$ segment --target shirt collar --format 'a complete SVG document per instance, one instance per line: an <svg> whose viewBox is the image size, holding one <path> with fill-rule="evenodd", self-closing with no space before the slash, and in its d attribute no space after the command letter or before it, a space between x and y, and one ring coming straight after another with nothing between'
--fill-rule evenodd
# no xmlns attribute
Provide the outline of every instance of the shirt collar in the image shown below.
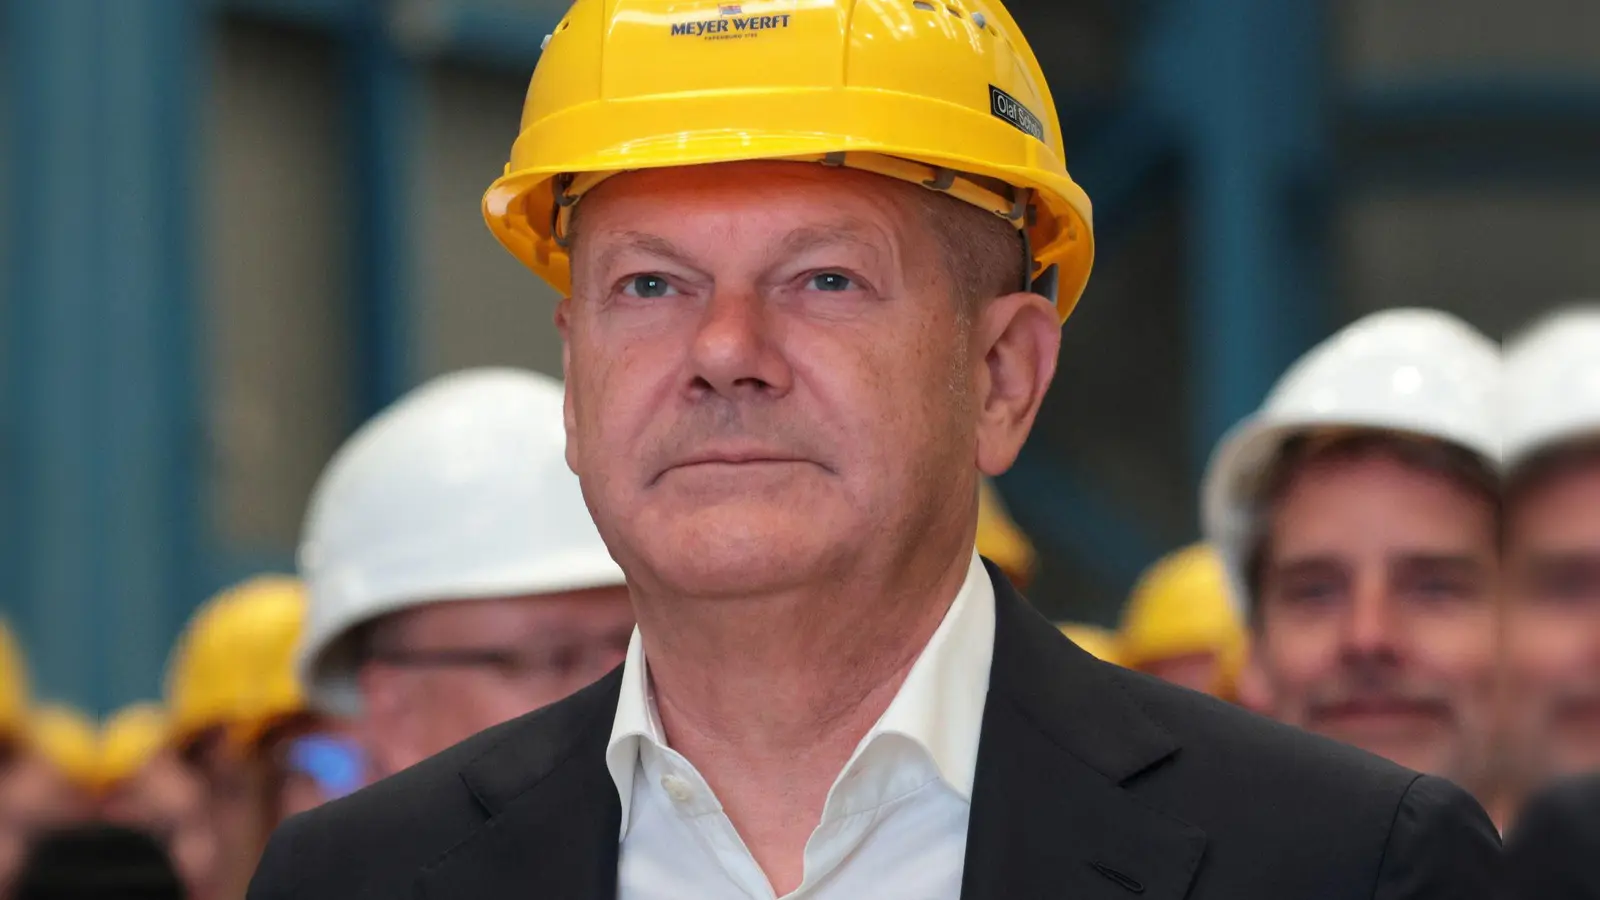
<svg viewBox="0 0 1600 900"><path fill-rule="evenodd" d="M846 771L881 734L896 734L911 740L929 756L943 781L964 800L970 803L993 650L995 623L995 594L987 572L974 550L965 579L957 595L884 714L863 739ZM666 748L667 744L651 693L642 643L637 628L632 636L622 672L622 682L606 759L621 805L622 834L627 834L640 743L644 741Z"/></svg>

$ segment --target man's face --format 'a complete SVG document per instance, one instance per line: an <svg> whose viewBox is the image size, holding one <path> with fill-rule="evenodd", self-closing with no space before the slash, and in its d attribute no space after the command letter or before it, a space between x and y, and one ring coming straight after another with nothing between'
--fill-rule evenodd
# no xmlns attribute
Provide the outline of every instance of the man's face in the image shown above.
<svg viewBox="0 0 1600 900"><path fill-rule="evenodd" d="M1600 769L1600 459L1556 475L1518 498L1508 516L1507 544L1508 646L1510 733L1520 777L1536 783L1550 777Z"/></svg>
<svg viewBox="0 0 1600 900"><path fill-rule="evenodd" d="M1381 454L1308 465L1294 477L1274 510L1259 593L1259 648L1253 659L1261 667L1277 718L1365 749L1421 771L1445 775L1472 789L1483 790L1491 749L1497 681L1496 531L1492 504L1444 476L1414 468Z"/></svg>
<svg viewBox="0 0 1600 900"><path fill-rule="evenodd" d="M206 787L200 776L169 751L156 756L138 774L112 791L103 801L102 814L107 821L140 829L154 835L165 844L190 896L199 900L221 896L219 888L221 849L206 802Z"/></svg>
<svg viewBox="0 0 1600 900"><path fill-rule="evenodd" d="M567 343L568 455L606 542L635 583L681 595L743 597L792 589L820 576L906 567L918 533L934 544L951 532L944 559L953 558L970 511L982 436L975 415L976 380L988 377L982 353L972 354L971 327L953 299L937 235L895 182L859 172L800 163L740 163L631 173L608 179L582 201L573 269L574 294L557 315Z"/></svg>
<svg viewBox="0 0 1600 900"><path fill-rule="evenodd" d="M361 672L366 711L357 726L378 776L393 774L483 730L557 701L604 676L623 661L635 620L626 587L620 586L549 595L435 603L401 612L385 626L373 659Z"/></svg>

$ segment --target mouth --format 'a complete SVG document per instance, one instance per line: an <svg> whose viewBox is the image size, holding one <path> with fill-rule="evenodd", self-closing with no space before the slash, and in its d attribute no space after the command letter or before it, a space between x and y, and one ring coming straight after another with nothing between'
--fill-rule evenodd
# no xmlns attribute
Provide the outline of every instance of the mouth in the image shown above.
<svg viewBox="0 0 1600 900"><path fill-rule="evenodd" d="M674 463L664 469L651 481L652 485L672 473L696 473L734 476L744 473L752 473L796 466L814 466L827 470L815 461L785 453L760 449L704 452Z"/></svg>
<svg viewBox="0 0 1600 900"><path fill-rule="evenodd" d="M1447 722L1451 716L1449 705L1440 700L1399 698L1365 698L1326 705L1315 710L1312 718L1319 724L1330 729L1356 731L1388 731Z"/></svg>

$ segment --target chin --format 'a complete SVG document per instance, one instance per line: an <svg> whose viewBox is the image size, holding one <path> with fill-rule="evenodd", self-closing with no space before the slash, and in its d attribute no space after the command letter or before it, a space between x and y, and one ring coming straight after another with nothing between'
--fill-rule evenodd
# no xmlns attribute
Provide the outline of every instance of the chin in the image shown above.
<svg viewBox="0 0 1600 900"><path fill-rule="evenodd" d="M738 515L729 510L706 510L699 513L671 517L651 528L644 519L637 533L635 545L643 562L668 589L682 594L742 596L779 590L805 581L810 574L827 567L838 551L825 537L834 533L820 520L779 509L776 515Z"/></svg>

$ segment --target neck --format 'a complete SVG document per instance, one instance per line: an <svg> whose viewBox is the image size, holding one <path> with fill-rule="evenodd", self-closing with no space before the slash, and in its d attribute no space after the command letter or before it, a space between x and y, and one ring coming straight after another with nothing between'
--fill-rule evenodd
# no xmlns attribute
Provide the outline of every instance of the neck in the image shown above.
<svg viewBox="0 0 1600 900"><path fill-rule="evenodd" d="M830 787L862 739L884 713L947 611L965 579L971 557L957 553L925 576L892 579L834 578L828 584L739 599L635 596L657 709L670 744L704 776L780 896L801 883L804 845L820 818Z"/></svg>

